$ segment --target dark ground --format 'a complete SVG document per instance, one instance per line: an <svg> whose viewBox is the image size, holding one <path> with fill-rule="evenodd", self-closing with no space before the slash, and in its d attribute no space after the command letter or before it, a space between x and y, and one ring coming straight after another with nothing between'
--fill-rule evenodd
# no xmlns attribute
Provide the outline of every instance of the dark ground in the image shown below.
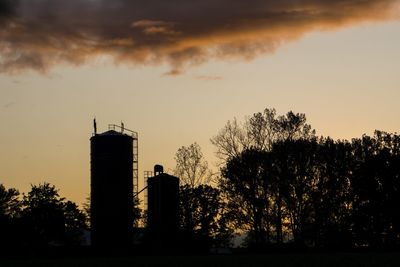
<svg viewBox="0 0 400 267"><path fill-rule="evenodd" d="M148 256L115 257L67 258L68 257L53 259L0 259L0 267L30 267L28 266L37 267L62 267L66 266L71 267L77 267L108 266L117 267L128 266L139 267L150 266L154 267L165 266L215 267L223 267L227 266L231 267L242 266L248 267L269 266L297 266L295 267L305 266L309 267L316 266L338 266L343 267L350 266L354 267L363 266L374 266L378 267L393 266L400 266L400 253L373 253L305 253L301 254L291 253L257 255L253 254L239 255L202 255L180 256Z"/></svg>

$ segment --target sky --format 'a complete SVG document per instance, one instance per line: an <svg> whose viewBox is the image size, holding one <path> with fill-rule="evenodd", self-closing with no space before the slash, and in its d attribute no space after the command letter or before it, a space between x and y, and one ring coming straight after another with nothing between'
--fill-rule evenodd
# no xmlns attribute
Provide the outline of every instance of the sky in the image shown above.
<svg viewBox="0 0 400 267"><path fill-rule="evenodd" d="M373 133L375 129L398 133L400 126L400 36L399 1L339 0L228 1L184 0L165 1L89 0L0 0L0 183L27 193L31 185L46 181L58 187L62 196L81 204L89 194L90 176L90 153L89 140L92 134L92 119L96 117L99 131L106 131L109 124L120 124L139 133L139 160L140 188L143 184L143 171L152 169L154 164L163 164L168 172L174 168L174 156L179 147L198 142L211 167L216 165L215 149L209 141L227 122L235 117L239 120L268 108L276 108L279 115L290 111L306 113L308 121L319 134L337 139L347 139Z"/></svg>

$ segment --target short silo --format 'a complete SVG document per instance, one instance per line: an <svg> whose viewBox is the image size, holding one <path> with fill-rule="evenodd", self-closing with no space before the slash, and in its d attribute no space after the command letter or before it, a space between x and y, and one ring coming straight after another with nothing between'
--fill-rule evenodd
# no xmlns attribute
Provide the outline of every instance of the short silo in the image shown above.
<svg viewBox="0 0 400 267"><path fill-rule="evenodd" d="M133 216L133 142L132 136L114 130L110 130L100 134L94 134L90 140L91 142L91 241L93 246L108 247L122 247L130 245L132 238Z"/></svg>
<svg viewBox="0 0 400 267"><path fill-rule="evenodd" d="M179 225L179 218L178 214L179 210L179 178L163 173L161 165L155 165L155 176L150 178L147 180L148 188L148 207L147 214L148 212L147 224L149 232L153 235L161 237L166 236L173 235L177 233Z"/></svg>

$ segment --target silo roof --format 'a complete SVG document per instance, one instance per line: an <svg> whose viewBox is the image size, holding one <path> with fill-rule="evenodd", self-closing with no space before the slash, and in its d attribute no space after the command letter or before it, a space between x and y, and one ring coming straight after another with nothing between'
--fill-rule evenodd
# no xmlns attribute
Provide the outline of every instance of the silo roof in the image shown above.
<svg viewBox="0 0 400 267"><path fill-rule="evenodd" d="M127 135L120 132L118 132L114 130L110 130L108 131L107 131L103 133L97 134L100 136L116 136Z"/></svg>
<svg viewBox="0 0 400 267"><path fill-rule="evenodd" d="M170 178L174 179L178 179L179 181L179 178L175 176L165 173L161 173L155 176L147 178L150 179L172 179Z"/></svg>

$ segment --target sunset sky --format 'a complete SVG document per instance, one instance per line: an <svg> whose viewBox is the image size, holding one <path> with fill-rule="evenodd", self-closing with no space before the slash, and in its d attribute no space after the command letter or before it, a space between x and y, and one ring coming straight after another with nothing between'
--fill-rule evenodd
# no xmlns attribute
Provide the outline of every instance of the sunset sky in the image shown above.
<svg viewBox="0 0 400 267"><path fill-rule="evenodd" d="M61 195L80 204L89 194L90 163L89 139L92 133L92 120L96 116L99 131L107 130L107 124L124 122L125 127L139 132L139 162L140 180L144 170L152 170L153 164L162 163L168 171L174 167L174 155L179 147L198 142L211 166L215 163L214 148L209 141L227 122L235 117L239 120L267 108L276 108L279 115L291 111L305 113L309 122L319 135L330 136L336 139L346 139L372 133L376 129L398 133L400 126L400 1L396 0L284 0L280 1L264 0L241 1L237 0L176 0L172 1L154 0L141 1L115 0L0 0L0 183L27 193L31 183L49 182L59 187Z"/></svg>

